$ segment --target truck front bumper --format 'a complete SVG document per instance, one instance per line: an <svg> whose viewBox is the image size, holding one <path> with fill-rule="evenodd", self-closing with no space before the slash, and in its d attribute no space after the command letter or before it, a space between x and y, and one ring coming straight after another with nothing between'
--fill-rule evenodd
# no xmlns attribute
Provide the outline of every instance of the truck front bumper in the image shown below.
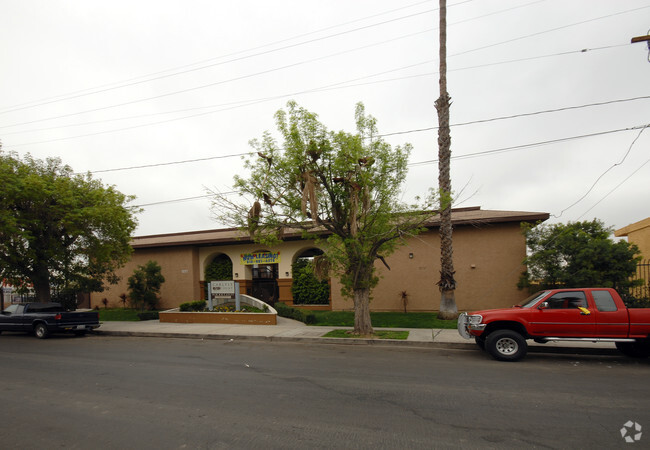
<svg viewBox="0 0 650 450"><path fill-rule="evenodd" d="M481 323L482 319L482 316L475 314L469 315L466 313L461 313L458 318L458 322L457 327L459 333L463 338L468 339L478 336L482 334L486 326L486 324Z"/></svg>

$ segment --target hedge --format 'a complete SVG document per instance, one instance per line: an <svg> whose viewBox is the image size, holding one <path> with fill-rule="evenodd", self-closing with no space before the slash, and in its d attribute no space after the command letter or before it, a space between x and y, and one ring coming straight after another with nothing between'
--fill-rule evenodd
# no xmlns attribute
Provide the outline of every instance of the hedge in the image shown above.
<svg viewBox="0 0 650 450"><path fill-rule="evenodd" d="M292 308L284 304L279 302L274 305L274 307L278 313L279 316L295 320L300 321L306 324L316 324L316 316L312 312L300 310L301 309Z"/></svg>

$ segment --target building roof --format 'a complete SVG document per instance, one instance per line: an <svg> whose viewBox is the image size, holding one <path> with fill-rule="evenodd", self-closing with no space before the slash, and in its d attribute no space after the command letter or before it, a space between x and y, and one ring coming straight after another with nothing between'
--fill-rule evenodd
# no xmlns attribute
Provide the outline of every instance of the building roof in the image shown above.
<svg viewBox="0 0 650 450"><path fill-rule="evenodd" d="M626 226L620 229L615 231L615 237L622 237L627 236L631 233L641 230L641 229L650 227L650 217Z"/></svg>
<svg viewBox="0 0 650 450"><path fill-rule="evenodd" d="M249 243L253 242L248 234L236 228L225 228L209 230L141 236L134 237L131 243L133 248L143 248L177 246L194 245L221 245L237 243ZM549 217L549 213L513 211L483 210L478 207L452 209L452 224L456 226L463 225L477 225L516 222L531 222L546 221ZM284 229L284 239L293 240L301 238L301 229ZM437 228L439 224L439 215L426 225L430 228Z"/></svg>

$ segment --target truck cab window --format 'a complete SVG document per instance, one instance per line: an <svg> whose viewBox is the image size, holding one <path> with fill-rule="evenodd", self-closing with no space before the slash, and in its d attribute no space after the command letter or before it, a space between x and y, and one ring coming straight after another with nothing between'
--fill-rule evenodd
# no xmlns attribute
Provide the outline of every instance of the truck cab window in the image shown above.
<svg viewBox="0 0 650 450"><path fill-rule="evenodd" d="M561 292L554 295L547 300L548 304L548 309L577 309L580 307L588 307L588 306L584 292L578 291L574 291L570 292Z"/></svg>
<svg viewBox="0 0 650 450"><path fill-rule="evenodd" d="M592 293L598 311L604 312L608 312L617 311L617 307L615 302L611 295L608 291L604 291L593 290Z"/></svg>

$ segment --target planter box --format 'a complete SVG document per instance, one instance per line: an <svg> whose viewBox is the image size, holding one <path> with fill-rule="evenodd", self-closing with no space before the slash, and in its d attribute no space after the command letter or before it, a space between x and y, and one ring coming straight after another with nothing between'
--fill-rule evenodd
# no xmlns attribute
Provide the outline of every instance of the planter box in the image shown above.
<svg viewBox="0 0 650 450"><path fill-rule="evenodd" d="M247 313L225 312L182 312L177 309L159 312L159 321L169 323L202 323L211 324L209 323L256 325L277 325L277 314L273 313Z"/></svg>
<svg viewBox="0 0 650 450"><path fill-rule="evenodd" d="M241 295L241 302L260 309L268 310L268 312L261 313L225 312L182 312L177 308L159 313L159 322L176 323L233 324L254 325L277 325L277 311L269 305L257 299L247 295Z"/></svg>

